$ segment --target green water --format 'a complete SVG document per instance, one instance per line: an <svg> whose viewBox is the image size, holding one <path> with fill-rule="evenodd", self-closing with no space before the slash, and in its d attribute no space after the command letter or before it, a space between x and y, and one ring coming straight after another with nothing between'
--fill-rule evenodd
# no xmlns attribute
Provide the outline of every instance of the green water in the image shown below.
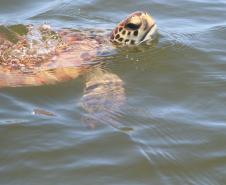
<svg viewBox="0 0 226 185"><path fill-rule="evenodd" d="M183 1L175 0L168 1L162 0L137 1L133 0L116 1L92 0L83 1L79 0L40 0L36 2L25 0L0 0L0 24L30 23L35 24L48 23L57 28L66 27L79 29L88 28L98 28L106 30L111 30L122 19L130 13L137 10L147 10L154 16L159 28L160 37L156 46L125 50L123 49L110 59L106 60L105 68L120 77L125 82L126 103L122 109L108 116L102 115L97 116L95 121L96 127L92 128L86 124L87 113L82 109L80 104L84 86L84 79L80 78L64 83L50 86L0 89L0 185L144 185L226 185L226 42L226 2L222 0L187 0ZM42 109L50 112L55 115L32 114L35 109Z"/></svg>

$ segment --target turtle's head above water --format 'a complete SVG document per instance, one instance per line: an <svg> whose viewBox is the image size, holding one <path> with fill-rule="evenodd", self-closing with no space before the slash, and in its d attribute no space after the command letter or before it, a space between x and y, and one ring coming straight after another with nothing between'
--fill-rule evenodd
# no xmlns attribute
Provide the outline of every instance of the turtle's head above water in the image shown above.
<svg viewBox="0 0 226 185"><path fill-rule="evenodd" d="M142 12L138 11L140 12L135 12L130 15L124 20L120 23L118 25L112 32L111 34L110 41L113 43L121 45L138 45L143 42L150 40L153 40L155 35L157 31L157 27L155 23L155 20L146 12Z"/></svg>

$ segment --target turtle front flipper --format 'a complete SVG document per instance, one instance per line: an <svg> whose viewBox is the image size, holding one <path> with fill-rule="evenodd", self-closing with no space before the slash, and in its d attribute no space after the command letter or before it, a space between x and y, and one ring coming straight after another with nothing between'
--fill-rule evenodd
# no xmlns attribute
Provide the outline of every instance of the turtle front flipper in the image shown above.
<svg viewBox="0 0 226 185"><path fill-rule="evenodd" d="M86 82L84 90L84 94L81 103L83 108L86 112L86 119L85 121L89 126L94 127L99 123L109 124L114 127L118 127L119 123L113 118L120 112L121 107L125 104L126 97L125 94L124 84L122 80L118 75L109 72L98 68L93 71L89 72L86 78Z"/></svg>

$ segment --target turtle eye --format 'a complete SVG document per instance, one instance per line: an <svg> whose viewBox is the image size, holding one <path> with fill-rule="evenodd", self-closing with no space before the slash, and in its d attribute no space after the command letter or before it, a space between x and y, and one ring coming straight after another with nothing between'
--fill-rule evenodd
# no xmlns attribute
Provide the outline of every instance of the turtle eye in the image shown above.
<svg viewBox="0 0 226 185"><path fill-rule="evenodd" d="M128 25L127 23L125 27L131 29L132 30L136 30L140 28L141 24L128 23Z"/></svg>

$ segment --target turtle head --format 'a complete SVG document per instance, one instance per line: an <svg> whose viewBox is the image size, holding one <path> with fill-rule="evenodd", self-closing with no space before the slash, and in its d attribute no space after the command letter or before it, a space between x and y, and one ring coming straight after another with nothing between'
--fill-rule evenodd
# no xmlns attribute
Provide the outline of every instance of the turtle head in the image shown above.
<svg viewBox="0 0 226 185"><path fill-rule="evenodd" d="M153 40L153 38L157 31L157 27L154 20L147 12L143 12L139 11L140 12L135 12L130 15L124 20L120 23L118 25L112 32L111 34L110 41L113 43L121 45L138 45L144 41Z"/></svg>

